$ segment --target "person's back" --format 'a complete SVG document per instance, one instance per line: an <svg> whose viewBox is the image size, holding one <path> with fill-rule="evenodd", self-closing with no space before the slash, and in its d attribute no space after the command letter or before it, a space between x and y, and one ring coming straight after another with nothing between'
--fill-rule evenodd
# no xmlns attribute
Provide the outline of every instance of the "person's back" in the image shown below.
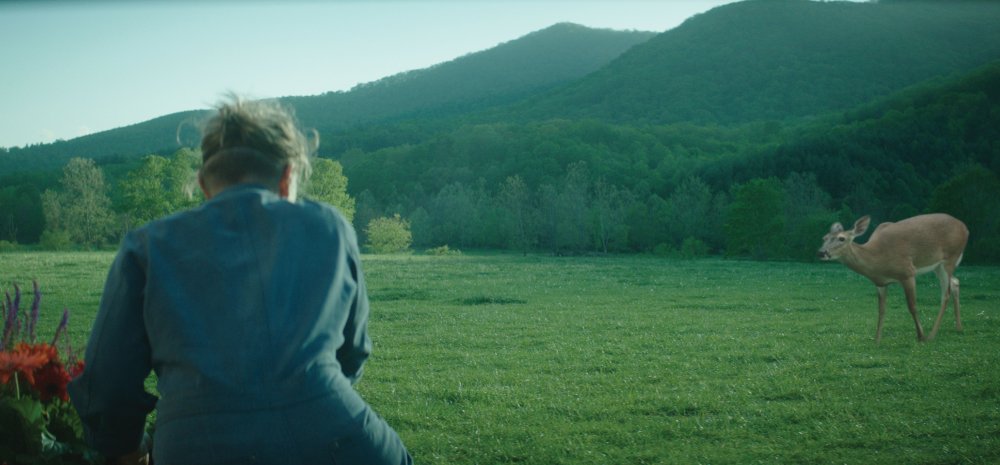
<svg viewBox="0 0 1000 465"><path fill-rule="evenodd" d="M345 224L332 210L311 202L291 204L256 186L242 186L230 189L194 211L152 223L129 236L135 244L125 244L143 255L136 258L147 274L145 318L153 365L159 376L158 420L191 409L195 412L238 409L249 401L253 407L273 407L324 394L330 387L347 382L344 375L354 378L368 353L367 338L352 312L341 310L359 307L362 319L367 309L363 289L359 296L358 256ZM342 345L350 358L343 375L336 354ZM345 346L345 329L352 344Z"/></svg>
<svg viewBox="0 0 1000 465"><path fill-rule="evenodd" d="M397 435L365 403L352 388L372 347L366 331L368 303L354 230L331 206L309 201L287 202L294 194L293 163L246 146L228 147L224 144L206 152L201 181L208 200L198 208L155 221L127 234L111 269L87 351L87 370L71 386L71 396L81 415L90 443L105 455L123 456L137 447L142 423L156 400L142 390L141 381L152 368L158 376L154 454L157 464L238 463L408 463L412 461ZM247 176L241 168L256 165L264 166L263 175ZM220 177L204 169L214 165L230 172Z"/></svg>

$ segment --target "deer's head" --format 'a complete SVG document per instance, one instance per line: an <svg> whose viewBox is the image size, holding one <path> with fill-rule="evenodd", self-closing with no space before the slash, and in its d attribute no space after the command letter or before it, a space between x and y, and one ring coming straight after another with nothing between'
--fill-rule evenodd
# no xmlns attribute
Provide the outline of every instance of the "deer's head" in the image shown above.
<svg viewBox="0 0 1000 465"><path fill-rule="evenodd" d="M837 260L847 251L856 236L860 236L864 234L868 227L870 222L870 216L866 215L857 220L854 224L853 228L849 230L845 230L842 225L838 222L832 225L829 232L823 237L823 244L816 254L822 260Z"/></svg>

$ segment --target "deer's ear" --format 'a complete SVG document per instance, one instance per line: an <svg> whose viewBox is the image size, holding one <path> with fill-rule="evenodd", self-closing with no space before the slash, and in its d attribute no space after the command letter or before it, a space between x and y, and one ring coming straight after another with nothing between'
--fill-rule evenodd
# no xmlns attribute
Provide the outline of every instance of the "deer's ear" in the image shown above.
<svg viewBox="0 0 1000 465"><path fill-rule="evenodd" d="M842 224L838 222L837 222L833 224L832 224L829 232L832 234L835 234L843 231L844 230Z"/></svg>
<svg viewBox="0 0 1000 465"><path fill-rule="evenodd" d="M867 229L870 223L870 215L865 215L857 220L854 225L853 230L853 235L858 236L863 235Z"/></svg>

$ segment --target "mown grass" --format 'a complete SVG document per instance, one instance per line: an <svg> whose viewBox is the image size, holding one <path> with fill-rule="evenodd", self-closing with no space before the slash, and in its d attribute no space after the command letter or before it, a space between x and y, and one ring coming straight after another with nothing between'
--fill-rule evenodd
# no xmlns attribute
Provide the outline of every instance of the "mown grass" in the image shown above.
<svg viewBox="0 0 1000 465"><path fill-rule="evenodd" d="M877 301L873 285L838 264L745 262L718 260L678 261L644 257L562 257L470 254L457 256L365 256L365 266L373 310L370 328L376 347L358 390L397 429L420 464L446 464L899 463L1000 463L1000 267L961 267L964 333L956 333L950 311L936 340L919 344L899 287L892 287L882 345L873 345ZM0 283L38 278L45 291L43 310L57 321L53 306L74 309L73 337L85 338L111 253L28 254L0 254ZM936 314L938 291L934 277L919 280L919 303L923 324L928 331Z"/></svg>

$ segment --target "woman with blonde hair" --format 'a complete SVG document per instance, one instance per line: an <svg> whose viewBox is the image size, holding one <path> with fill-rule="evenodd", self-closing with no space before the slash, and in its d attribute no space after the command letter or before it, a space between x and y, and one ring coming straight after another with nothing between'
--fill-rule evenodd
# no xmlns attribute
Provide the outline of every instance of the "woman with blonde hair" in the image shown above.
<svg viewBox="0 0 1000 465"><path fill-rule="evenodd" d="M86 352L85 373L70 384L71 399L79 412L90 444L114 463L145 463L149 457L142 443L147 414L157 410L152 455L156 464L407 464L413 462L396 432L365 403L353 388L373 347L367 332L369 306L355 231L340 213L329 205L297 198L298 186L309 170L309 158L316 145L299 130L291 114L273 102L251 101L233 97L220 105L205 126L199 182L207 200L197 208L151 222L127 234L111 267ZM159 399L145 391L143 384L151 370L157 374Z"/></svg>

